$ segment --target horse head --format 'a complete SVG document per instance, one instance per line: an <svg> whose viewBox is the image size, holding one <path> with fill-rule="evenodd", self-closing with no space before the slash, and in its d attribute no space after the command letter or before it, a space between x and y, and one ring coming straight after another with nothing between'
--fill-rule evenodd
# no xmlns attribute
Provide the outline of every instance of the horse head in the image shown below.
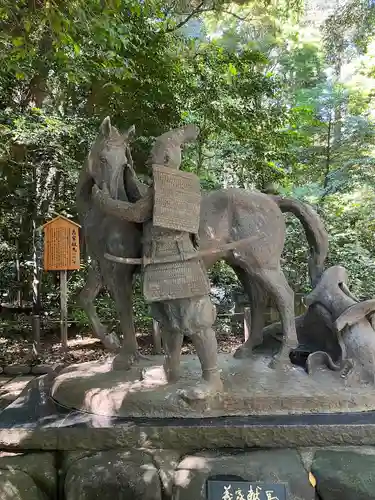
<svg viewBox="0 0 375 500"><path fill-rule="evenodd" d="M135 127L131 126L125 133L121 133L112 125L109 117L106 117L102 123L95 141L90 150L88 157L88 171L98 187L108 189L112 198L118 199L125 195L123 181L124 167L132 168L132 160L129 147L129 143L135 131Z"/></svg>

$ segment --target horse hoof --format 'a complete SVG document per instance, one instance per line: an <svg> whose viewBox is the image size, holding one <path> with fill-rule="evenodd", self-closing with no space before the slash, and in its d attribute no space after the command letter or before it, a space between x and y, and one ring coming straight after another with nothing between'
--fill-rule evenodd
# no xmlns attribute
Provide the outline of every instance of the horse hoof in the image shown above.
<svg viewBox="0 0 375 500"><path fill-rule="evenodd" d="M116 355L112 362L112 369L115 371L120 370L124 370L126 371L131 369L136 360L136 356L134 354L122 353L120 351L120 353Z"/></svg>
<svg viewBox="0 0 375 500"><path fill-rule="evenodd" d="M273 358L269 363L268 366L269 368L274 370L275 369L280 366L280 363L278 359L277 358Z"/></svg>
<svg viewBox="0 0 375 500"><path fill-rule="evenodd" d="M272 358L272 359L268 365L269 368L274 369L279 369L286 370L290 368L292 366L291 363L290 355L289 351L285 350L284 350Z"/></svg>
<svg viewBox="0 0 375 500"><path fill-rule="evenodd" d="M134 353L129 353L125 351L120 351L114 358L112 362L112 369L116 371L119 370L130 370L134 364L142 360L146 361L150 361L152 359L143 355L138 352Z"/></svg>
<svg viewBox="0 0 375 500"><path fill-rule="evenodd" d="M135 356L135 360L138 361L142 361L142 360L146 361L150 361L153 359L149 357L142 354L138 352L137 352Z"/></svg>
<svg viewBox="0 0 375 500"><path fill-rule="evenodd" d="M236 351L234 353L233 357L237 359L244 359L249 358L251 357L253 352L252 348L244 345L238 347Z"/></svg>
<svg viewBox="0 0 375 500"><path fill-rule="evenodd" d="M116 333L108 333L103 337L102 342L105 348L113 352L117 352L119 351L121 347L121 343Z"/></svg>

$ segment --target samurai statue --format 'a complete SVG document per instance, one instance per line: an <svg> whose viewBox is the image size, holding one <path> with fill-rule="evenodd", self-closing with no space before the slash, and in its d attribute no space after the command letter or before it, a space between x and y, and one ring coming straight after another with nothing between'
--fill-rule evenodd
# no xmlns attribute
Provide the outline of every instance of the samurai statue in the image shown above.
<svg viewBox="0 0 375 500"><path fill-rule="evenodd" d="M113 198L108 205L108 192L94 185L93 196L96 203L106 209L110 206L112 213L126 220L143 224L143 258L139 259L142 266L143 284L143 293L146 301L150 304L152 317L160 323L165 352L164 369L168 382L175 382L179 377L180 356L184 335L190 337L198 355L202 371L202 381L197 385L186 390L181 390L179 395L188 400L204 399L222 390L222 383L218 366L217 343L213 325L216 318L216 310L209 297L210 283L198 247L198 234L200 218L201 191L199 178L193 173L180 171L182 144L196 140L199 132L195 125L189 125L167 132L156 139L147 162L152 170L152 184L143 193L139 190L139 199L134 203L121 202L121 206ZM136 259L122 259L123 263L134 264ZM134 181L133 191L137 188Z"/></svg>

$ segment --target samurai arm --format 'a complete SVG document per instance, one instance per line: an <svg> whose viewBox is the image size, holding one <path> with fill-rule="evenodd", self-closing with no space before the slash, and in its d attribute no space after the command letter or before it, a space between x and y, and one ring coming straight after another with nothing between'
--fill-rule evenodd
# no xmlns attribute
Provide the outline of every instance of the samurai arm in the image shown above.
<svg viewBox="0 0 375 500"><path fill-rule="evenodd" d="M93 200L96 206L102 210L105 214L116 217L123 220L136 223L142 223L152 218L153 212L153 189L148 187L147 194L134 203L127 202L122 200L117 200L110 197L108 190L104 187L102 191L95 183L92 189Z"/></svg>

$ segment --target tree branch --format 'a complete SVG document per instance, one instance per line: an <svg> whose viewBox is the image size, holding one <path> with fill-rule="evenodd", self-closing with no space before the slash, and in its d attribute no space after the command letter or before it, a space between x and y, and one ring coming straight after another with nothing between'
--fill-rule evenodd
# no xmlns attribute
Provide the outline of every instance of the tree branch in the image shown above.
<svg viewBox="0 0 375 500"><path fill-rule="evenodd" d="M175 31L182 27L192 18L196 15L201 12L201 8L202 8L206 0L202 0L198 6L183 20L176 25L176 26L168 28L163 32L166 33L170 33Z"/></svg>
<svg viewBox="0 0 375 500"><path fill-rule="evenodd" d="M188 23L190 19L197 15L202 13L207 12L215 11L215 6L207 8L203 8L206 0L202 0L198 6L189 14L187 15L185 19L181 21L173 27L166 28L163 33L171 33L179 29ZM249 17L250 13L244 17L242 17L235 13L228 10L221 10L220 8L220 12L230 15L243 22L249 22L253 19ZM172 9L169 9L168 13L170 13Z"/></svg>
<svg viewBox="0 0 375 500"><path fill-rule="evenodd" d="M249 19L250 14L249 14L244 17L242 17L235 13L227 10L221 10L221 12L232 16L241 21L246 21L248 22L252 20L253 19Z"/></svg>

